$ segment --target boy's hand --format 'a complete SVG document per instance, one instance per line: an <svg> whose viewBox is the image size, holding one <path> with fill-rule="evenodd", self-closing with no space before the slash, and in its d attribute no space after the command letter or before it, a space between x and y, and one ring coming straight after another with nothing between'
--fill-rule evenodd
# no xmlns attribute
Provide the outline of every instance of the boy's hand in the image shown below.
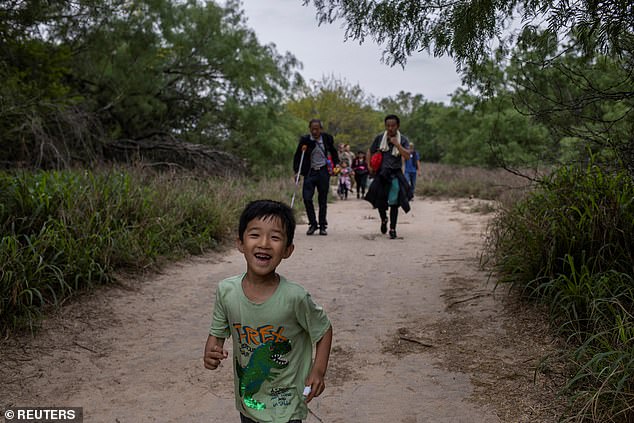
<svg viewBox="0 0 634 423"><path fill-rule="evenodd" d="M305 399L305 403L309 403L314 397L318 397L325 389L324 376L318 372L312 371L308 378L306 380L305 386L311 386L311 391Z"/></svg>
<svg viewBox="0 0 634 423"><path fill-rule="evenodd" d="M324 377L327 369L332 340L332 327L330 327L323 336L316 344L316 348L315 359L313 363L312 369L308 377L305 382L305 385L311 387L311 391L305 399L306 403L310 402L314 397L318 397L325 389Z"/></svg>
<svg viewBox="0 0 634 423"><path fill-rule="evenodd" d="M204 365L206 369L213 370L217 369L220 364L220 362L228 357L228 351L224 350L221 346L216 345L212 345L205 351L204 358Z"/></svg>

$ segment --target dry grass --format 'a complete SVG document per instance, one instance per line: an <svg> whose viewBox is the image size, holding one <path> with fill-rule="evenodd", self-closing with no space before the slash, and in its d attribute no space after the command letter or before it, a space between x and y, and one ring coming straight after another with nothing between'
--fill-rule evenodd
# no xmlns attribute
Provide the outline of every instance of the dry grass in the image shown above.
<svg viewBox="0 0 634 423"><path fill-rule="evenodd" d="M503 169L488 169L477 167L468 167L425 162L422 166L422 177L418 178L416 193L427 197L476 198L500 201L504 205L512 204L522 197L532 188L533 184L530 179L512 173ZM535 173L526 173L531 177Z"/></svg>

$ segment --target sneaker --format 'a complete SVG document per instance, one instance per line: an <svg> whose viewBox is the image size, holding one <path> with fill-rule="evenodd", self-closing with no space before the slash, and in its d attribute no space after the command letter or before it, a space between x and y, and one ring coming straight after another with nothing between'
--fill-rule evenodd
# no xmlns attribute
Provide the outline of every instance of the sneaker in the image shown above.
<svg viewBox="0 0 634 423"><path fill-rule="evenodd" d="M314 234L317 229L317 226L315 225L311 225L305 234L310 235Z"/></svg>
<svg viewBox="0 0 634 423"><path fill-rule="evenodd" d="M389 233L390 239L396 239L397 237L396 230L394 229L390 229Z"/></svg>
<svg viewBox="0 0 634 423"><path fill-rule="evenodd" d="M386 220L382 220L380 230L382 234L386 234L387 232L387 225L388 221Z"/></svg>

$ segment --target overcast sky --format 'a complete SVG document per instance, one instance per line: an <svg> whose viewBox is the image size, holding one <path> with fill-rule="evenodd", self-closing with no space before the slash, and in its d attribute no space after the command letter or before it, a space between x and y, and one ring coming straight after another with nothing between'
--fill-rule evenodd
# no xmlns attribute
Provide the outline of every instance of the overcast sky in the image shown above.
<svg viewBox="0 0 634 423"><path fill-rule="evenodd" d="M449 96L462 84L451 59L445 58L435 58L425 53L410 57L404 69L399 66L391 67L381 62L382 48L369 40L361 45L355 40L344 41L344 31L339 22L317 26L315 6L303 6L302 0L242 0L248 26L254 30L261 44L274 43L279 53L290 52L303 63L302 75L307 80L321 80L323 76L331 75L352 85L359 85L366 94L381 98L395 95L400 91L421 94L428 100L449 103Z"/></svg>

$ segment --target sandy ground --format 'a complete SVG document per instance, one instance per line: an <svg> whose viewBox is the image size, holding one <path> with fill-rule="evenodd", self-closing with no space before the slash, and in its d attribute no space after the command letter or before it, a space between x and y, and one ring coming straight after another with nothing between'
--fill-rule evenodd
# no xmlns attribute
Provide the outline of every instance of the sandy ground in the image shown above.
<svg viewBox="0 0 634 423"><path fill-rule="evenodd" d="M366 201L350 199L329 204L329 236L305 236L306 225L298 225L295 253L279 267L279 273L304 285L327 311L333 323L334 339L325 392L311 403L308 422L555 422L562 404L556 396L557 378L534 369L545 366L541 359L555 349L543 318L502 292L478 266L488 215L471 212L478 200L431 201L417 198L409 215L401 212L396 241L380 234L377 214ZM203 369L202 359L216 284L223 278L244 271L244 259L234 248L223 254L213 254L171 265L159 274L96 292L70 304L46 321L36 337L0 340L0 406L83 406L85 422L237 422L229 364L214 372Z"/></svg>

